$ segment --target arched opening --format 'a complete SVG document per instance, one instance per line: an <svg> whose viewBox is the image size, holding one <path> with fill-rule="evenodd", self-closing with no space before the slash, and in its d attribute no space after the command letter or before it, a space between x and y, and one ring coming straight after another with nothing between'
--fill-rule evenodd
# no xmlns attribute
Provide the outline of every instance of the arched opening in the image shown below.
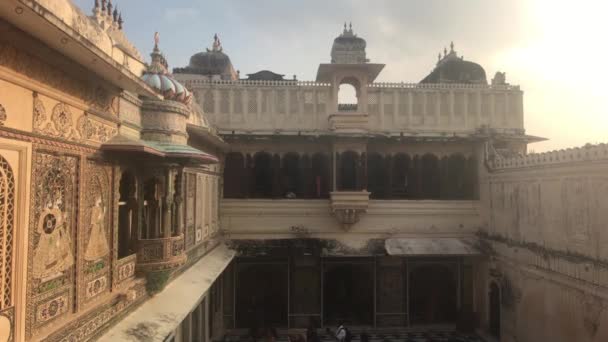
<svg viewBox="0 0 608 342"><path fill-rule="evenodd" d="M367 184L368 188L367 190L371 193L370 197L375 199L384 198L386 194L385 192L387 179L386 175L387 176L384 158L378 153L372 153L368 155L367 164Z"/></svg>
<svg viewBox="0 0 608 342"><path fill-rule="evenodd" d="M244 158L242 154L237 152L231 152L226 155L224 173L224 198L241 198L245 196L244 186L245 180L245 173Z"/></svg>
<svg viewBox="0 0 608 342"><path fill-rule="evenodd" d="M135 242L137 239L138 214L137 191L137 184L135 176L130 171L124 171L121 176L119 185L118 230L118 259L122 258L132 254L135 252Z"/></svg>
<svg viewBox="0 0 608 342"><path fill-rule="evenodd" d="M326 264L324 272L323 304L324 320L324 325L335 325L341 322L352 325L369 325L373 324L374 301L374 280L373 269L371 264L356 263L346 264Z"/></svg>
<svg viewBox="0 0 608 342"><path fill-rule="evenodd" d="M421 168L420 172L419 177L421 177L421 197L424 199L438 199L440 194L440 173L439 162L438 158L434 155L430 154L424 154L421 159Z"/></svg>
<svg viewBox="0 0 608 342"><path fill-rule="evenodd" d="M342 80L338 88L338 112L353 112L357 111L358 107L359 98L359 94L358 90L360 87L358 80L354 78L348 77Z"/></svg>
<svg viewBox="0 0 608 342"><path fill-rule="evenodd" d="M359 155L355 152L351 151L346 151L348 152L341 153L339 157L340 158L339 169L339 190L346 191L353 191L357 190L357 175L359 159Z"/></svg>
<svg viewBox="0 0 608 342"><path fill-rule="evenodd" d="M478 182L477 175L477 162L476 157L472 156L467 159L466 164L465 179L465 183L464 187L465 191L465 199L473 199L477 198L477 186Z"/></svg>
<svg viewBox="0 0 608 342"><path fill-rule="evenodd" d="M154 177L145 181L143 190L144 194L143 215L142 233L140 238L147 239L151 239L160 238L162 235L161 226L162 228L162 200L163 188L162 183L159 179Z"/></svg>
<svg viewBox="0 0 608 342"><path fill-rule="evenodd" d="M329 198L329 174L330 174L328 157L325 154L317 153L313 155L311 162L311 166L313 179L314 193L313 197L318 198Z"/></svg>
<svg viewBox="0 0 608 342"><path fill-rule="evenodd" d="M302 195L299 191L300 174L299 155L296 153L287 153L283 158L282 179L281 181L282 195L287 198L292 198L299 197Z"/></svg>
<svg viewBox="0 0 608 342"><path fill-rule="evenodd" d="M409 280L410 302L410 312L412 324L427 324L452 323L456 320L457 312L457 285L455 273L445 265L437 264L424 264L414 267L410 274Z"/></svg>
<svg viewBox="0 0 608 342"><path fill-rule="evenodd" d="M465 157L461 154L453 154L448 158L447 167L448 189L448 199L462 199L467 198L466 181L466 161Z"/></svg>
<svg viewBox="0 0 608 342"><path fill-rule="evenodd" d="M489 297L489 332L493 337L500 338L500 302L500 290L498 285L493 281L490 286Z"/></svg>
<svg viewBox="0 0 608 342"><path fill-rule="evenodd" d="M254 167L253 171L254 177L254 197L261 198L271 198L273 194L273 179L272 160L272 156L268 153L263 152L259 152L254 155Z"/></svg>
<svg viewBox="0 0 608 342"><path fill-rule="evenodd" d="M406 154L400 153L394 156L391 174L392 183L391 190L392 195L394 198L403 199L411 197L410 185L411 181L411 174L412 170L410 157Z"/></svg>

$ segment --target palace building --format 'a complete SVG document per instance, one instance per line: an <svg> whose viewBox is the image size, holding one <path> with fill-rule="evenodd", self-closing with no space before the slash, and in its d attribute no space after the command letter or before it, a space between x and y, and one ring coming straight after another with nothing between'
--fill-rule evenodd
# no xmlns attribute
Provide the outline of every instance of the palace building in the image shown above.
<svg viewBox="0 0 608 342"><path fill-rule="evenodd" d="M310 61L317 78L306 82L267 70L240 75L216 34L209 48L193 53L187 66L169 67L158 32L151 40L149 58L136 49L122 29L128 22L110 0L95 0L87 14L67 0L7 0L0 2L0 342L33 341L250 341L250 335L273 327L281 342L315 327L325 342L334 340L324 331L344 321L358 341L363 330L375 341L563 341L598 342L608 340L608 145L600 144L538 154L527 152L528 144L543 140L525 132L523 90L497 71L491 79L481 65L462 58L452 44L439 55L435 66L419 83L376 82L385 65L366 54L366 41L346 24L329 49L327 61Z"/></svg>

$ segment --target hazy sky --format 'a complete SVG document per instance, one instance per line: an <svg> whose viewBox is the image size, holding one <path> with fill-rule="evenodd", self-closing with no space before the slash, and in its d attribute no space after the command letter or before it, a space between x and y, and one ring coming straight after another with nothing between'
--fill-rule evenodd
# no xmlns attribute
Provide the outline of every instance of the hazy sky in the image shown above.
<svg viewBox="0 0 608 342"><path fill-rule="evenodd" d="M454 41L456 51L466 59L482 64L490 80L496 71L506 71L508 83L520 85L523 91L526 130L528 134L548 137L549 141L531 145L532 151L541 151L608 141L608 45L607 32L608 2L601 0L562 1L558 0L429 0L422 1L388 0L348 1L344 0L171 0L114 0L125 20L124 30L146 58L152 49L154 31L160 31L160 45L171 67L186 66L191 55L211 46L213 33L218 33L225 51L242 75L266 68L290 77L294 74L301 80L314 80L318 64L328 62L332 41L341 31L344 20L352 22L354 31L367 41L367 54L372 62L387 64L377 80L381 81L418 82L433 69L439 51ZM94 0L72 0L88 13L92 7Z"/></svg>

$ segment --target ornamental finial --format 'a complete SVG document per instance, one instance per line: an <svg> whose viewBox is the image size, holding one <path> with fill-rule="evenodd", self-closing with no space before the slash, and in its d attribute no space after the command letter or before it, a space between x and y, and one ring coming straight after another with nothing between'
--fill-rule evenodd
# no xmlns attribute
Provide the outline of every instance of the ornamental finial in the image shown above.
<svg viewBox="0 0 608 342"><path fill-rule="evenodd" d="M219 38L217 34L218 33L214 34L214 41L212 47L212 51L222 51L221 43Z"/></svg>
<svg viewBox="0 0 608 342"><path fill-rule="evenodd" d="M444 52L443 50L444 54L444 58L447 54L447 48L444 47Z"/></svg>
<svg viewBox="0 0 608 342"><path fill-rule="evenodd" d="M102 5L101 10L104 11L106 10L106 6L107 0L102 0Z"/></svg>
<svg viewBox="0 0 608 342"><path fill-rule="evenodd" d="M116 22L118 18L118 14L117 5L114 9L114 10L112 14L113 21Z"/></svg>
<svg viewBox="0 0 608 342"><path fill-rule="evenodd" d="M157 50L158 48L159 41L160 37L159 36L159 32L155 32L154 36L154 40L155 44L154 49Z"/></svg>
<svg viewBox="0 0 608 342"><path fill-rule="evenodd" d="M450 52L454 52L454 45L453 40L450 44Z"/></svg>
<svg viewBox="0 0 608 342"><path fill-rule="evenodd" d="M349 22L349 32L352 33L353 32L352 27L352 22Z"/></svg>
<svg viewBox="0 0 608 342"><path fill-rule="evenodd" d="M99 8L100 4L99 5L99 0L95 0L94 3L94 10L97 10Z"/></svg>
<svg viewBox="0 0 608 342"><path fill-rule="evenodd" d="M118 27L121 31L123 27L123 21L121 13L119 13L118 18Z"/></svg>

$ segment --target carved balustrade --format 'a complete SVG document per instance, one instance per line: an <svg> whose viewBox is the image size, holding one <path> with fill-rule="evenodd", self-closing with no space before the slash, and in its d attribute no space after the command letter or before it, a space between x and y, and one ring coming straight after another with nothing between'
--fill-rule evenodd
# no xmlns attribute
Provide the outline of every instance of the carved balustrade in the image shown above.
<svg viewBox="0 0 608 342"><path fill-rule="evenodd" d="M152 239L141 239L138 241L137 254L137 268L146 271L158 271L176 268L184 264L187 258L185 253L184 242L184 236L183 234L175 236Z"/></svg>

